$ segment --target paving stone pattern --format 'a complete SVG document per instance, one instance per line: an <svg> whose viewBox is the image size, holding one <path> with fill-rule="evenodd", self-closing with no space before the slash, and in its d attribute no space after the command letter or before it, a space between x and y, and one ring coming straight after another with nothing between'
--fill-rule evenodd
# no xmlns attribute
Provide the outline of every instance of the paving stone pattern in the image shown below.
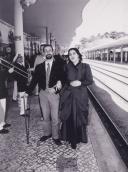
<svg viewBox="0 0 128 172"><path fill-rule="evenodd" d="M38 101L37 97L35 96L30 99L31 100L30 121L30 143L28 144L26 143L25 124L25 119L19 115L19 111L16 103L11 102L9 103L8 116L7 120L11 125L9 134L4 135L0 134L0 171L3 172L99 172L97 163L90 140L87 144L79 143L76 150L73 150L69 144L65 142L59 147L53 143L51 138L44 142L39 142L39 138L43 135L43 129Z"/></svg>

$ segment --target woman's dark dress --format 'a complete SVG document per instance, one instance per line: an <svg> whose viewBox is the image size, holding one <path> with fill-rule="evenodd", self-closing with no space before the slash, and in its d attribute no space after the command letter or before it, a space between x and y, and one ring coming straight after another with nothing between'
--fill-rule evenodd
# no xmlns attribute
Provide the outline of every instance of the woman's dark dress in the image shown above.
<svg viewBox="0 0 128 172"><path fill-rule="evenodd" d="M61 136L62 140L64 140L68 141L72 144L75 145L80 142L88 143L87 142L86 127L88 123L88 101L87 86L93 83L93 79L90 67L88 64L82 63L81 62L76 65L76 66L71 62L69 62L66 66L65 70L66 72L66 83L61 93L60 100L60 106L59 110L60 114L60 118L62 122L61 131ZM81 81L81 86L76 87L70 86L70 82L77 80Z"/></svg>

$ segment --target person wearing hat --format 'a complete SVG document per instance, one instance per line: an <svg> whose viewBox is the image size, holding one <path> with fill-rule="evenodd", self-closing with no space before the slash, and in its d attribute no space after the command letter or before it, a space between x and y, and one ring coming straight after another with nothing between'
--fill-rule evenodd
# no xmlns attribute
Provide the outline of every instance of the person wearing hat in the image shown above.
<svg viewBox="0 0 128 172"><path fill-rule="evenodd" d="M27 97L24 97L25 89L26 91L28 79L27 78L27 74L24 73L27 73L27 69L24 65L23 62L23 58L21 54L18 54L17 58L15 60L14 66L16 67L12 68L11 67L12 71L11 72L14 79L17 83L18 97L18 102L20 109L20 115L24 115L25 113L26 108L27 110ZM18 73L16 72L17 70L18 72Z"/></svg>

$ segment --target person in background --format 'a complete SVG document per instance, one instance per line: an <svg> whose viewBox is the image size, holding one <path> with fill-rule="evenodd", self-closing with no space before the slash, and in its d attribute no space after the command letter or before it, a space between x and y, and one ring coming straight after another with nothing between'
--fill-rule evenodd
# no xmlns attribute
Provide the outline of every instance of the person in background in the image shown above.
<svg viewBox="0 0 128 172"><path fill-rule="evenodd" d="M60 100L59 113L60 118L61 122L61 129L60 131L61 135L61 139L70 142L73 149L76 149L78 143L83 142L83 143L87 143L88 139L87 138L87 134L86 130L88 122L88 112L89 108L88 99L87 86L93 83L93 79L91 71L91 70L89 65L85 63L82 63L82 56L77 48L72 48L68 50L68 52L69 62L66 64L65 69L66 79L65 84L61 92Z"/></svg>
<svg viewBox="0 0 128 172"><path fill-rule="evenodd" d="M25 89L26 91L27 86L28 78L27 80L28 75L23 72L26 72L27 74L27 68L24 66L23 61L23 56L22 58L21 54L18 54L17 58L15 59L14 66L16 66L16 68L14 67L15 68L11 68L11 72L14 79L17 83L18 97L18 102L20 109L20 115L24 115L25 113L26 108L27 110L27 97L24 97ZM16 71L15 73L15 70L19 72L20 73L19 75ZM19 70L16 69L18 68Z"/></svg>
<svg viewBox="0 0 128 172"><path fill-rule="evenodd" d="M17 86L17 82L18 81L14 80L13 92L12 101L15 102L17 101L18 93ZM13 62L14 64L17 58L20 54L16 54L13 60Z"/></svg>
<svg viewBox="0 0 128 172"><path fill-rule="evenodd" d="M36 66L44 62L45 60L44 51L43 53L43 48L44 44L41 44L40 47L40 55L37 55L37 56L34 63L34 72L36 67ZM35 95L38 95L39 93L39 88L37 83L37 86L35 88Z"/></svg>

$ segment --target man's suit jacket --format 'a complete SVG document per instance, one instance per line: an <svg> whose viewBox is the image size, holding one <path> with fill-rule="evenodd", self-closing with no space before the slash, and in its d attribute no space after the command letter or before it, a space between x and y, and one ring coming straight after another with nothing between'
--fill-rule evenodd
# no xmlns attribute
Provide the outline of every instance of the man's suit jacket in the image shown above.
<svg viewBox="0 0 128 172"><path fill-rule="evenodd" d="M57 81L61 80L62 86L65 81L64 64L65 64L63 60L60 58L54 58L53 63L51 69L49 83L49 88L50 88L56 85ZM26 92L29 94L30 94L38 83L39 86L39 90L43 89L44 91L46 88L46 77L45 62L42 63L36 66L36 68L32 78L32 80Z"/></svg>

